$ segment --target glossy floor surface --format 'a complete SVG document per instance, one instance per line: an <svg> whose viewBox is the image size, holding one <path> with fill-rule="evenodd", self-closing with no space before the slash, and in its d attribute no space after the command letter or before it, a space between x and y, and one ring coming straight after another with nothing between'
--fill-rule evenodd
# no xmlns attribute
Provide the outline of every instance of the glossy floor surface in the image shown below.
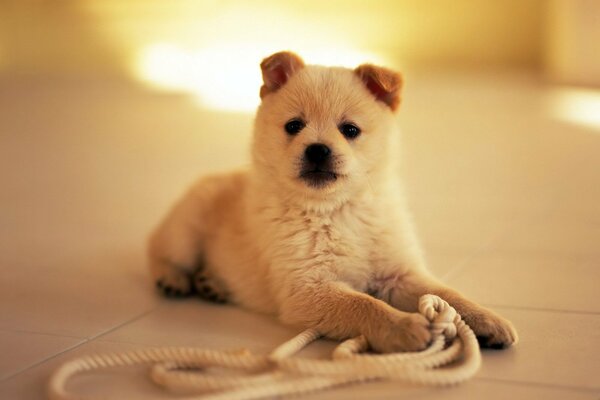
<svg viewBox="0 0 600 400"><path fill-rule="evenodd" d="M96 81L83 79L3 77L0 84L0 399L44 399L48 377L57 366L69 359L94 352L116 351L162 345L211 347L219 349L244 347L264 353L295 333L271 318L228 306L216 306L193 299L175 302L157 296L144 266L143 243L148 232L170 204L197 175L247 164L252 115L201 110L185 97L155 93L123 81ZM382 398L455 399L597 399L600 395L600 270L600 130L559 121L550 110L554 92L530 75L409 75L399 120L404 133L403 173L415 219L432 268L442 278L476 300L495 309L515 323L522 341L507 351L484 351L482 368L474 380L458 387L434 389L389 382L359 385L305 396L314 399ZM119 398L172 398L149 383L139 371L82 375L69 387L78 394L104 394ZM322 341L310 351L325 358L334 344Z"/></svg>

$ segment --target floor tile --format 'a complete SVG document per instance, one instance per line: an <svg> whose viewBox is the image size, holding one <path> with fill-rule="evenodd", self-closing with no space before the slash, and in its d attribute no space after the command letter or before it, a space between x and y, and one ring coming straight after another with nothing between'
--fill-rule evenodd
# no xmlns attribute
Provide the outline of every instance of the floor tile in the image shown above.
<svg viewBox="0 0 600 400"><path fill-rule="evenodd" d="M501 221L494 219L487 223L482 225L481 220L472 216L468 218L430 218L424 217L422 218L417 215L415 221L419 235L425 249L429 252L454 252L461 251L469 255L476 253L490 246L490 244L502 236L514 223L514 221Z"/></svg>
<svg viewBox="0 0 600 400"><path fill-rule="evenodd" d="M218 349L241 348L247 348L252 351L267 352L273 349L277 345L298 334L298 330L283 325L273 317L244 310L238 307L227 305L216 305L196 299L192 298L179 301L163 300L161 306L151 313L107 334L102 337L103 341L140 344L156 346L165 346L175 344L189 346L210 346ZM323 342L309 347L310 352L324 351L332 347L334 343Z"/></svg>
<svg viewBox="0 0 600 400"><path fill-rule="evenodd" d="M523 222L514 226L495 247L494 251L498 252L537 255L543 255L547 257L569 257L578 258L595 257L597 260L600 256L600 247L599 243L600 233L600 224L592 223L565 218L556 218L552 216L548 216L542 220L531 222Z"/></svg>
<svg viewBox="0 0 600 400"><path fill-rule="evenodd" d="M518 330L520 342L514 347L504 351L485 350L482 369L478 376L480 378L534 384L540 384L571 389L578 388L600 392L600 383L597 378L597 372L600 368L600 348L595 344L600 343L600 315L576 314L557 312L533 311L498 308L498 312L513 322Z"/></svg>
<svg viewBox="0 0 600 400"><path fill-rule="evenodd" d="M545 255L520 254L507 252L500 255L481 255L468 260L460 270L456 271L447 279L447 283L479 302L488 305L541 309L600 313L600 306L596 300L600 289L600 280L591 278L598 274L598 264L593 260L574 259L569 257L552 257Z"/></svg>
<svg viewBox="0 0 600 400"><path fill-rule="evenodd" d="M74 358L97 353L115 352L135 349L136 345L109 344L92 342L84 344L69 352L61 354L49 360L45 363L34 367L0 383L0 398L6 399L35 400L47 398L47 389L50 376L61 364ZM93 395L99 393L115 396L117 398L125 398L129 395L135 398L164 399L163 393L147 380L142 371L135 370L130 374L119 369L112 372L99 372L95 374L85 374L74 378L69 384L68 391L75 393Z"/></svg>
<svg viewBox="0 0 600 400"><path fill-rule="evenodd" d="M37 363L42 362L49 357L66 350L82 342L82 339L26 332L4 331L0 331L0 365L0 381L1 381Z"/></svg>
<svg viewBox="0 0 600 400"><path fill-rule="evenodd" d="M1 329L21 330L34 332L82 337L90 337L123 323L155 307L157 299L151 282L140 259L135 266L130 259L101 255L93 256L91 252L89 260L81 260L81 266L70 264L60 266L49 264L5 270L0 277L0 324Z"/></svg>
<svg viewBox="0 0 600 400"><path fill-rule="evenodd" d="M578 400L593 399L597 398L594 393L586 391L578 391L556 388L493 382L488 382L480 380L475 380L452 387L434 388L425 388L409 386L394 382L385 382L356 385L341 388L329 391L325 391L313 394L307 398L314 400L371 399L399 399L422 400L432 399L453 400L475 399L496 400L503 400L508 398L516 400L562 400L567 399Z"/></svg>

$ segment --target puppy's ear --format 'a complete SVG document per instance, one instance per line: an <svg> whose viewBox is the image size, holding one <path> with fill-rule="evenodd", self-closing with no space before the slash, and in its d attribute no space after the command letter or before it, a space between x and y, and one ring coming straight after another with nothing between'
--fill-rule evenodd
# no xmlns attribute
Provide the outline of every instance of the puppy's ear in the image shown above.
<svg viewBox="0 0 600 400"><path fill-rule="evenodd" d="M386 68L377 66L370 64L362 64L354 70L370 92L376 97L376 99L385 103L394 111L397 109L400 103L400 93L402 85L402 78L400 74Z"/></svg>
<svg viewBox="0 0 600 400"><path fill-rule="evenodd" d="M261 66L263 81L264 83L260 90L260 97L262 98L266 95L277 90L286 83L293 74L304 67L304 61L298 56L291 52L284 51L273 54L262 61Z"/></svg>

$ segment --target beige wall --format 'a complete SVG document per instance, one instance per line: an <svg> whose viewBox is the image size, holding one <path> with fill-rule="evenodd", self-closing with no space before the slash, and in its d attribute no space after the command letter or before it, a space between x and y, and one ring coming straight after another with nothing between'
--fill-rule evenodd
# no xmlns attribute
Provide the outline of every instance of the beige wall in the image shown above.
<svg viewBox="0 0 600 400"><path fill-rule="evenodd" d="M546 2L542 0L415 0L411 1L313 0L299 2L265 1L193 1L133 0L39 1L4 0L0 4L0 62L7 69L24 72L63 71L70 73L113 73L123 70L130 54L141 46L157 41L166 41L192 46L200 46L219 40L251 39L264 42L279 36L300 39L309 31L320 30L324 42L334 35L372 52L381 53L401 64L425 67L482 66L539 67L541 60L543 15Z"/></svg>
<svg viewBox="0 0 600 400"><path fill-rule="evenodd" d="M586 85L600 86L600 0L550 0L548 7L548 18L546 28L545 42L546 48L544 62L546 74L551 80Z"/></svg>
<svg viewBox="0 0 600 400"><path fill-rule="evenodd" d="M79 73L96 73L117 72L122 69L123 54L118 43L110 43L97 31L102 21L84 12L80 6L86 2L62 1L6 0L0 2L0 66L13 71L25 73L52 72Z"/></svg>

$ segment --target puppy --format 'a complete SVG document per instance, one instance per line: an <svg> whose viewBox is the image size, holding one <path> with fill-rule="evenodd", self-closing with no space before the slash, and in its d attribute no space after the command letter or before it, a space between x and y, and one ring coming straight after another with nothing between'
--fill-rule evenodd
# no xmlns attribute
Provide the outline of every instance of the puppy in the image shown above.
<svg viewBox="0 0 600 400"><path fill-rule="evenodd" d="M419 297L427 292L438 295L450 303L473 329L484 346L502 348L517 342L517 334L511 323L439 282L427 270L396 176L398 130L395 115L399 105L402 82L400 75L388 69L367 64L351 69L307 65L294 53L280 51L261 62L263 85L260 90L262 101L256 114L252 151L252 165L249 170L207 177L198 181L174 207L149 239L150 268L157 285L168 295L187 295L193 293L217 302L228 301L259 312L275 314L285 323L304 328L311 327L332 338L340 339L364 334L373 350L382 352L423 350L431 339L428 321L416 312Z"/></svg>

